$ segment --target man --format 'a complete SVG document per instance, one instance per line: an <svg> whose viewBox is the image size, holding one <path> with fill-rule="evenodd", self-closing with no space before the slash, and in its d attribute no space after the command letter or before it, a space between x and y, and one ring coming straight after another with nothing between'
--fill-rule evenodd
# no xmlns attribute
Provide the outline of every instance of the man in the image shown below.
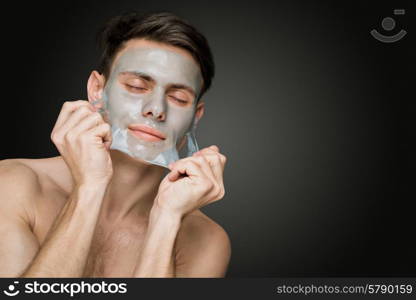
<svg viewBox="0 0 416 300"><path fill-rule="evenodd" d="M210 85L214 70L211 53L205 38L186 22L169 13L144 15L130 14L114 18L102 32L101 37L104 50L99 72L93 70L87 82L88 101L72 101L64 103L50 137L62 156L44 159L17 159L5 160L0 163L0 275L11 277L221 277L225 275L230 256L230 243L226 232L217 224L202 213L199 208L222 198L224 194L223 173L225 158L216 146L205 148L188 157L169 164L169 173L164 177L165 169L110 147L113 138L108 120L97 110L105 105L113 107L113 122L123 123L125 119L114 113L125 108L125 103L103 102L103 91L133 97L154 97L133 117L171 128L183 134L184 119L198 121L204 113L204 102L200 98ZM140 124L124 124L125 128L139 140L164 142L165 137L159 132L141 130ZM137 71L123 70L122 65L126 57L137 66Z"/></svg>

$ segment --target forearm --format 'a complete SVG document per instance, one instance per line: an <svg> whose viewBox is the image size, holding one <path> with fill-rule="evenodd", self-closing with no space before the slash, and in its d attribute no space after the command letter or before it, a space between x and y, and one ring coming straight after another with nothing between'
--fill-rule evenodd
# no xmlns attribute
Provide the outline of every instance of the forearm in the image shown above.
<svg viewBox="0 0 416 300"><path fill-rule="evenodd" d="M101 188L83 185L74 189L65 205L56 219L37 255L21 277L78 277L82 276L88 255L89 250L105 191L105 186Z"/></svg>
<svg viewBox="0 0 416 300"><path fill-rule="evenodd" d="M148 228L135 272L134 277L174 277L175 273L174 268L174 256L173 251L175 242L181 223L181 216L177 215L158 209L154 207L151 212L149 222Z"/></svg>

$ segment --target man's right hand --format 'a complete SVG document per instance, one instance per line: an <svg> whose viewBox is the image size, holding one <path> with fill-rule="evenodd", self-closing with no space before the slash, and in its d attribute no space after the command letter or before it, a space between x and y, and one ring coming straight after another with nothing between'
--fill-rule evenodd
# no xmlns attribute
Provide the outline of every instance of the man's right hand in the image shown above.
<svg viewBox="0 0 416 300"><path fill-rule="evenodd" d="M81 100L64 103L50 137L70 169L76 185L102 183L107 184L111 177L113 172L111 158L109 152L109 148L111 144L111 134L110 125L104 121L102 117L88 101Z"/></svg>

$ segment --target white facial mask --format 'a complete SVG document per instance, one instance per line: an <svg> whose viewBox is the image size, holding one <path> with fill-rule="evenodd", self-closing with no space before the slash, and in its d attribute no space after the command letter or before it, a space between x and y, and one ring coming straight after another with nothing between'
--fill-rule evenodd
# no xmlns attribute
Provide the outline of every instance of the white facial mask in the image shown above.
<svg viewBox="0 0 416 300"><path fill-rule="evenodd" d="M111 148L121 151L135 158L141 159L150 163L166 167L172 162L184 157L190 156L198 150L195 136L196 122L195 118L196 104L202 83L202 79L199 67L192 59L178 53L160 48L153 48L141 47L128 50L116 61L103 91L102 98L98 101L102 107L100 111L111 126L113 139ZM186 94L182 87L187 87L194 92ZM186 104L179 100L187 100Z"/></svg>

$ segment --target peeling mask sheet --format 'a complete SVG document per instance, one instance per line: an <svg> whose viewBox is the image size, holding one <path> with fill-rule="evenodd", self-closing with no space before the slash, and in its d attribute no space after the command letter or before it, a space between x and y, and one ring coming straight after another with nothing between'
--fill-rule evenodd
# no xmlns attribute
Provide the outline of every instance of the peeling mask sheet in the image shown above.
<svg viewBox="0 0 416 300"><path fill-rule="evenodd" d="M99 103L100 111L111 126L113 142L110 149L115 149L150 163L166 167L172 162L184 157L191 156L198 148L195 137L195 115L198 96L203 82L199 67L192 59L176 52L159 48L137 47L126 51L116 60L110 75L102 93L102 98L95 103Z"/></svg>

